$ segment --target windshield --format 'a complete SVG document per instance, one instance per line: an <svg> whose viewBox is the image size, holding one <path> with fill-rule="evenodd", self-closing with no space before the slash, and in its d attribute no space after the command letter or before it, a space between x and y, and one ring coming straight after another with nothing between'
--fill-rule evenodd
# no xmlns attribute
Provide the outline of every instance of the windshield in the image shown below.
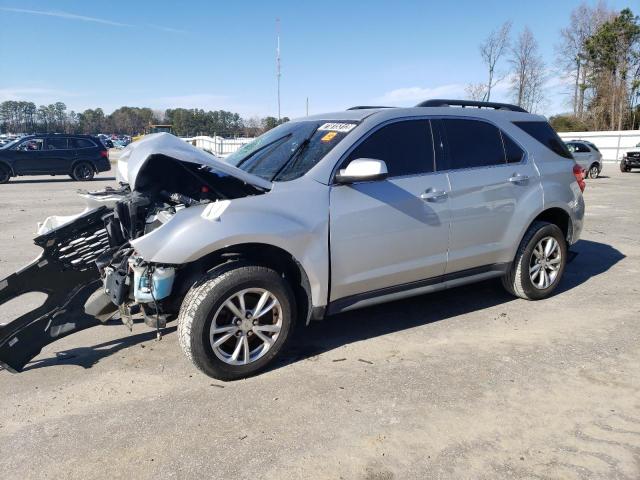
<svg viewBox="0 0 640 480"><path fill-rule="evenodd" d="M303 175L316 164L356 126L356 122L334 123L323 121L301 121L285 123L267 132L244 146L226 159L227 162L241 169L270 181L283 181L292 180Z"/></svg>
<svg viewBox="0 0 640 480"><path fill-rule="evenodd" d="M16 139L2 146L0 146L0 149L7 149L12 147L16 145L21 139Z"/></svg>

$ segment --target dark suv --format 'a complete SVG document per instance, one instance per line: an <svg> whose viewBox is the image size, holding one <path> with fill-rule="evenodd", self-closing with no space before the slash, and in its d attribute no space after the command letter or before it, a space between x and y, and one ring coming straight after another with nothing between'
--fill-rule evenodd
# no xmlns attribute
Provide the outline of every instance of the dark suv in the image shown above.
<svg viewBox="0 0 640 480"><path fill-rule="evenodd" d="M110 171L110 164L107 149L97 137L86 135L44 134L23 137L0 148L0 183L7 183L12 176L29 175L55 175L60 174L69 175L75 180L91 180L97 172Z"/></svg>
<svg viewBox="0 0 640 480"><path fill-rule="evenodd" d="M631 171L632 168L640 168L640 142L635 148L625 153L620 163L620 171L624 173Z"/></svg>

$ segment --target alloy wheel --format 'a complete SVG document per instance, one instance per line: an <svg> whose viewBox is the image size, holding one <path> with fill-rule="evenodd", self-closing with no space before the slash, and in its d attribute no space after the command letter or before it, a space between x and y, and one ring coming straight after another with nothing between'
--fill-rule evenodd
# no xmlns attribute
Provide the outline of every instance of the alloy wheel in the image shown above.
<svg viewBox="0 0 640 480"><path fill-rule="evenodd" d="M265 289L259 288L251 288L242 290L233 294L225 300L216 312L211 324L209 337L211 346L215 355L224 362L230 365L245 365L256 361L268 352L279 336L283 317L281 304L273 293Z"/></svg>
<svg viewBox="0 0 640 480"><path fill-rule="evenodd" d="M86 164L79 164L74 170L75 178L79 180L87 180L92 178L93 174L92 170L90 166Z"/></svg>
<svg viewBox="0 0 640 480"><path fill-rule="evenodd" d="M562 263L562 254L560 246L557 240L554 237L548 236L541 239L536 245L533 250L530 261L529 268L530 279L534 287L538 289L548 289L557 279Z"/></svg>

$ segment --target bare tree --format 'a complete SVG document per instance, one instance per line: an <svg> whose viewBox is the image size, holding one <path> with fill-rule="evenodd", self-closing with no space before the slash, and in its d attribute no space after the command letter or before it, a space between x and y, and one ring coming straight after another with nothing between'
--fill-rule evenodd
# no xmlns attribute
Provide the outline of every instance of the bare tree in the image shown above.
<svg viewBox="0 0 640 480"><path fill-rule="evenodd" d="M520 106L533 112L543 99L543 92L542 88L545 80L545 65L539 53L538 44L529 28L526 26L519 36L515 44L511 49L509 61L512 67L511 75L512 91L514 97L514 101Z"/></svg>
<svg viewBox="0 0 640 480"><path fill-rule="evenodd" d="M507 20L499 29L492 31L488 37L480 44L480 52L482 60L488 70L488 78L484 93L482 100L489 101L493 87L505 77L500 75L496 70L499 61L506 52L509 46L509 38L512 22Z"/></svg>
<svg viewBox="0 0 640 480"><path fill-rule="evenodd" d="M468 99L473 100L480 101L484 101L486 97L487 93L487 85L484 83L474 83L468 84L465 88L465 92Z"/></svg>
<svg viewBox="0 0 640 480"><path fill-rule="evenodd" d="M566 76L573 78L572 97L573 112L575 116L582 118L584 113L585 95L590 68L586 48L587 41L597 30L602 24L613 16L613 12L609 9L604 1L600 1L594 8L583 2L571 12L569 25L560 31L561 41L556 47L557 57L557 63Z"/></svg>

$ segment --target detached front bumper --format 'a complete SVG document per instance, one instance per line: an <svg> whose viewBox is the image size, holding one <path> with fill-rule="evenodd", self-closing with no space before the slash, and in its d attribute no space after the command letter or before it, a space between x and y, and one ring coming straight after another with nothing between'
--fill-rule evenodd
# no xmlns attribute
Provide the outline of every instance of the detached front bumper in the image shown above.
<svg viewBox="0 0 640 480"><path fill-rule="evenodd" d="M44 249L41 256L19 271L0 281L0 305L26 293L33 292L43 292L48 296L43 305L5 324L0 325L0 366L12 372L18 372L48 344L73 333L100 324L94 313L86 313L85 309L92 296L102 285L94 259L110 248L109 241L103 218L111 210L103 206L82 215L73 221L34 239L34 243Z"/></svg>

